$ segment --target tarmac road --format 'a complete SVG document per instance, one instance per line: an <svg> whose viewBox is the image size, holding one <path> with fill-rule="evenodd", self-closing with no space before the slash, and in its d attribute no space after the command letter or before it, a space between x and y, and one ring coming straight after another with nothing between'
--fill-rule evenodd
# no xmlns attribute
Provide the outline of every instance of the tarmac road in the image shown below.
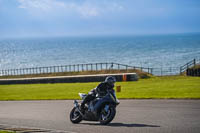
<svg viewBox="0 0 200 133"><path fill-rule="evenodd" d="M65 131L71 133L82 133L80 132L89 133L153 133L200 133L200 100L120 100L120 104L117 108L117 113L115 118L112 123L106 126L102 126L97 122L91 122L83 121L79 124L72 124L69 119L69 113L73 106L73 100L51 100L49 101L0 101L0 125L4 124L20 126L33 127L60 130Z"/></svg>

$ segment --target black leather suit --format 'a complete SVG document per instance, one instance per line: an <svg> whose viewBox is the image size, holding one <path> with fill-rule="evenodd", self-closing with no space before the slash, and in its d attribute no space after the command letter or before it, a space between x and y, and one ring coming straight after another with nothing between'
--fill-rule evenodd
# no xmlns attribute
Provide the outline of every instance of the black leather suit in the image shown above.
<svg viewBox="0 0 200 133"><path fill-rule="evenodd" d="M90 91L83 101L81 105L81 109L83 109L85 104L86 103L90 102L90 101L95 99L96 98L96 94L97 94L101 97L105 96L107 94L107 90L108 91L114 92L114 85L111 85L106 82L103 82L101 83L95 88Z"/></svg>

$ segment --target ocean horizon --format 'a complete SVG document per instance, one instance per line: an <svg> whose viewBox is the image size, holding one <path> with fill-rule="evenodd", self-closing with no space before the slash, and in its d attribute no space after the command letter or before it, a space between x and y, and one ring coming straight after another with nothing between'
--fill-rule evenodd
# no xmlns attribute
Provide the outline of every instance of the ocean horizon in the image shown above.
<svg viewBox="0 0 200 133"><path fill-rule="evenodd" d="M43 67L50 66L80 64L93 63L110 62L114 62L133 66L144 67L160 68L169 67L179 67L183 65L189 61L193 59L200 59L200 33L193 33L189 34L177 34L159 35L155 35L113 36L72 37L54 37L34 38L2 39L0 41L0 70L13 69L23 68L38 67Z"/></svg>

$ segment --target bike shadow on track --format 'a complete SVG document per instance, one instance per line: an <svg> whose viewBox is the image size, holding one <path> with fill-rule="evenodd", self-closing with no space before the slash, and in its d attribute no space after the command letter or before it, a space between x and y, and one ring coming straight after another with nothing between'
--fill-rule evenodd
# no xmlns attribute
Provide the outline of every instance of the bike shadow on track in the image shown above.
<svg viewBox="0 0 200 133"><path fill-rule="evenodd" d="M98 123L82 123L80 124L89 125L103 126L117 127L161 127L157 125L140 124L133 124L119 123L111 123L107 125L101 125Z"/></svg>

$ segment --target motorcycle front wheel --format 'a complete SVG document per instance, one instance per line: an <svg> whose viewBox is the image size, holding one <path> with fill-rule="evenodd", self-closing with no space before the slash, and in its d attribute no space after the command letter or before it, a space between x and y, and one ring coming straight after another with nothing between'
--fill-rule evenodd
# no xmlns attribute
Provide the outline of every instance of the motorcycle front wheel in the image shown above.
<svg viewBox="0 0 200 133"><path fill-rule="evenodd" d="M82 121L82 117L77 108L75 107L71 110L70 115L70 119L72 123L78 123Z"/></svg>
<svg viewBox="0 0 200 133"><path fill-rule="evenodd" d="M105 111L105 109L103 108L100 115L100 124L105 125L109 124L114 118L116 113L116 111L115 107L111 106L110 106L108 110L109 111Z"/></svg>

